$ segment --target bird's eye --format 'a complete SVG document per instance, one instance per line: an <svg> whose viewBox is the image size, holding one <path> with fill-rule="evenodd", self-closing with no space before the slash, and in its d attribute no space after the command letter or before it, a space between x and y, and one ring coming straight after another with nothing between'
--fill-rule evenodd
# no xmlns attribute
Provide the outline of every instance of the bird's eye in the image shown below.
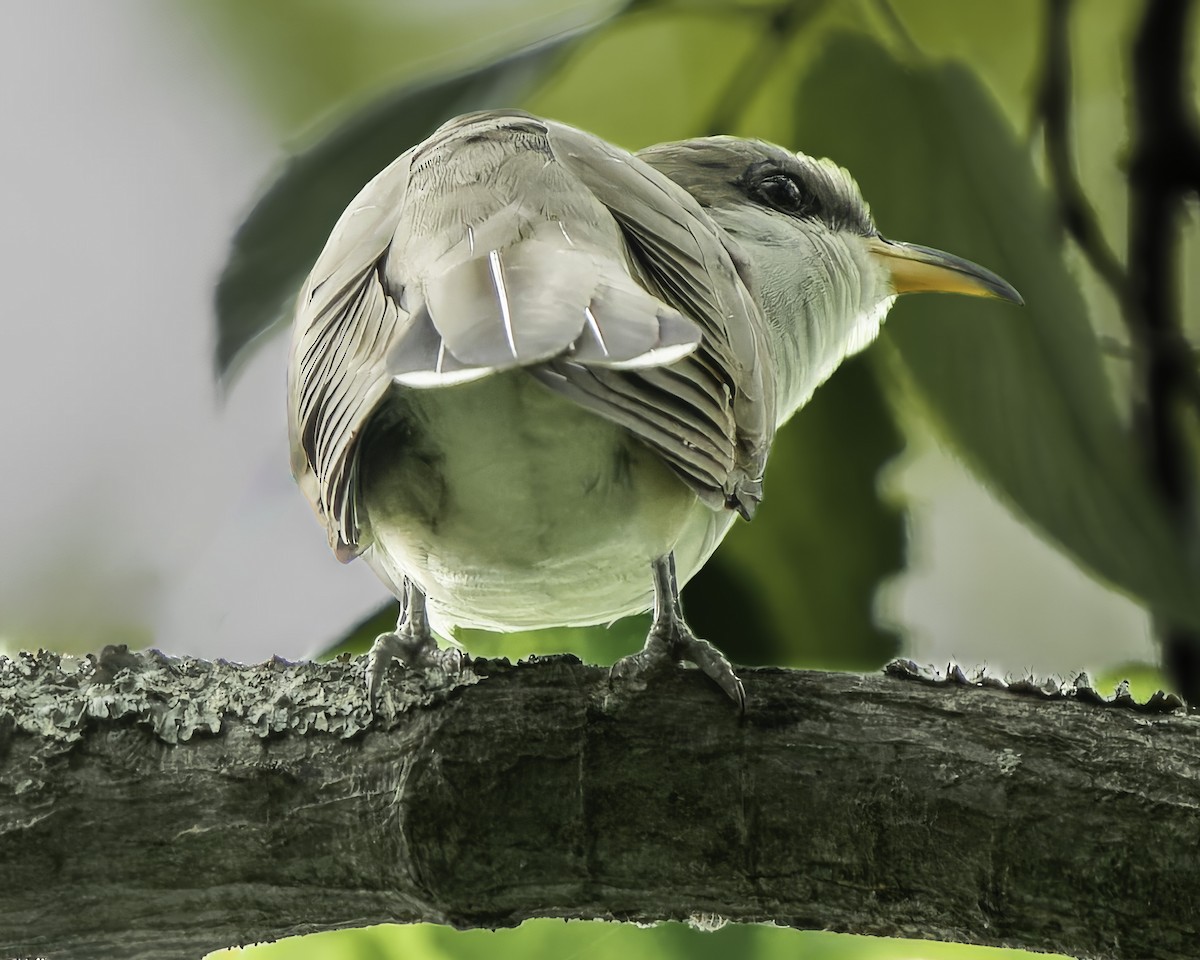
<svg viewBox="0 0 1200 960"><path fill-rule="evenodd" d="M807 188L793 177L782 174L776 174L759 181L755 188L756 196L768 205L788 214L800 216L810 212L816 204L815 198Z"/></svg>

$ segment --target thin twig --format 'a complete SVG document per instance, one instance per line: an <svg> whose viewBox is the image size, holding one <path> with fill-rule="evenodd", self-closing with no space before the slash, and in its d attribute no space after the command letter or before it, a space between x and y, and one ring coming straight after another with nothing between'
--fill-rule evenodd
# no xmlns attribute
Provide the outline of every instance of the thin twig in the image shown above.
<svg viewBox="0 0 1200 960"><path fill-rule="evenodd" d="M1078 245L1091 267L1117 300L1127 324L1133 323L1127 271L1104 236L1097 214L1089 202L1080 183L1072 156L1070 118L1072 68L1069 32L1070 0L1047 0L1042 74L1035 102L1034 127L1039 121L1043 128L1046 159L1064 229Z"/></svg>
<svg viewBox="0 0 1200 960"><path fill-rule="evenodd" d="M793 0L766 13L764 26L758 40L746 54L721 94L703 128L705 135L729 134L733 131L745 106L778 64L780 56L795 33L825 5L826 0Z"/></svg>
<svg viewBox="0 0 1200 960"><path fill-rule="evenodd" d="M1100 335L1097 340L1101 354L1118 360L1132 361L1135 355L1133 349L1128 342L1113 336L1105 335ZM1189 343L1184 346L1187 353L1193 363L1200 363L1200 347Z"/></svg>
<svg viewBox="0 0 1200 960"><path fill-rule="evenodd" d="M902 19L889 0L871 0L880 16L900 41L907 49L910 54L919 56L922 52L914 37Z"/></svg>
<svg viewBox="0 0 1200 960"><path fill-rule="evenodd" d="M1179 222L1183 198L1199 184L1191 160L1198 141L1193 112L1185 97L1186 58L1185 49L1190 0L1150 0L1138 30L1133 49L1132 104L1133 149L1129 175L1130 191L1129 273L1134 322L1130 329L1135 356L1135 380L1140 394L1135 398L1134 417L1148 474L1193 558L1200 556L1194 469L1190 456L1185 412L1200 410L1197 374L1181 329L1178 305L1178 276ZM1164 662L1180 691L1193 705L1200 704L1200 633L1162 620L1156 623L1164 644Z"/></svg>

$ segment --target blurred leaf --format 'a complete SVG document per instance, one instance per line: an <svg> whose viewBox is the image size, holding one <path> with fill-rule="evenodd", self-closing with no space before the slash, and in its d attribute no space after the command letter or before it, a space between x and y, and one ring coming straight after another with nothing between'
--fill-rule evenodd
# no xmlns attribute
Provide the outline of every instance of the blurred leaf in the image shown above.
<svg viewBox="0 0 1200 960"><path fill-rule="evenodd" d="M476 629L459 629L454 638L473 656L489 658L506 658L514 662L532 655L545 655L571 652L587 663L610 664L618 658L641 648L650 629L649 614L621 619L610 626L569 627L502 633ZM354 626L332 646L320 655L320 659L331 659L343 653L357 655L366 652L378 635L395 628L399 604L393 599Z"/></svg>
<svg viewBox="0 0 1200 960"><path fill-rule="evenodd" d="M798 632L782 633L764 596L765 588L746 571L742 571L726 552L728 544L744 524L739 519L719 549L682 589L681 599L686 620L698 636L712 641L734 665L789 665L796 661L797 643L788 643L789 636L795 641Z"/></svg>
<svg viewBox="0 0 1200 960"><path fill-rule="evenodd" d="M399 609L399 603L393 599L382 603L380 607L348 629L345 634L317 656L318 660L331 660L344 653L355 656L367 652L376 637L395 628Z"/></svg>
<svg viewBox="0 0 1200 960"><path fill-rule="evenodd" d="M435 4L420 0L256 0L179 0L170 7L183 9L204 28L223 54L236 83L257 100L276 128L290 134L311 127L313 121L350 102L364 103L366 95L409 85L419 78L443 77L473 65L491 62L542 38L556 36L606 16L614 7L613 0L510 0L495 4L476 0L442 0Z"/></svg>
<svg viewBox="0 0 1200 960"><path fill-rule="evenodd" d="M410 0L393 0L387 5L368 0L344 0L340 3L310 0L177 0L218 44L238 84L259 103L278 130L294 132L305 128L332 108L365 91L391 89L419 75L442 75L466 64L451 59L464 40L462 25L449 29ZM431 53L453 65L429 69L427 58ZM472 60L477 64L494 58L481 50ZM513 41L501 53L518 48L523 42Z"/></svg>
<svg viewBox="0 0 1200 960"><path fill-rule="evenodd" d="M219 377L226 377L254 340L284 319L287 307L319 253L339 215L365 184L401 153L424 138L447 119L460 113L517 102L573 49L583 34L577 33L553 39L493 63L437 80L406 86L371 103L307 149L291 158L237 231L216 291L217 337L215 363Z"/></svg>
<svg viewBox="0 0 1200 960"><path fill-rule="evenodd" d="M729 957L762 960L924 960L1054 960L1055 955L945 943L859 936L756 925L729 925L712 932L677 923L665 923L649 928L601 921L573 922L546 919L529 921L514 929L462 931L425 924L406 926L391 925L321 934L208 955L210 960L377 960L406 957L424 960L490 960L533 957L566 960L722 960Z"/></svg>
<svg viewBox="0 0 1200 960"><path fill-rule="evenodd" d="M1040 27L1046 0L1009 0L1001 4L979 3L931 3L926 0L895 0L892 4L896 19L921 52L935 60L955 60L967 64L994 97L1010 123L1021 125L1028 123L1030 112L1030 93L1035 82L1042 40ZM1112 46L1105 46L1102 53L1110 73L1119 73L1112 69ZM1109 1L1103 14L1110 18L1121 3Z"/></svg>
<svg viewBox="0 0 1200 960"><path fill-rule="evenodd" d="M842 35L834 40L800 86L802 141L808 150L832 156L854 172L888 236L942 246L994 268L1023 291L1028 307L947 297L905 298L893 313L884 339L902 379L946 439L990 488L1085 567L1155 610L1200 625L1200 591L1191 567L1143 478L1128 433L1120 422L1079 290L1066 267L1052 216L1053 202L1037 180L1026 153L975 76L962 65L902 66L874 42Z"/></svg>
<svg viewBox="0 0 1200 960"><path fill-rule="evenodd" d="M881 500L877 480L880 469L902 451L904 444L869 366L860 358L846 363L777 436L766 475L764 501L752 523L737 523L715 556L685 592L686 609L693 626L737 662L843 669L873 669L896 654L900 642L895 633L876 624L872 615L874 596L880 582L903 568L906 538L903 512Z"/></svg>
<svg viewBox="0 0 1200 960"><path fill-rule="evenodd" d="M762 22L758 15L719 16L659 11L651 6L645 12L624 16L607 30L591 35L556 75L553 84L541 84L528 98L528 108L534 113L570 123L633 151L654 143L704 134L711 112L742 58L753 48Z"/></svg>
<svg viewBox="0 0 1200 960"><path fill-rule="evenodd" d="M1092 677L1094 688L1105 696L1111 696L1116 687L1123 681L1129 681L1131 695L1138 701L1143 702L1159 691L1171 691L1171 684L1158 665L1139 661L1128 661L1103 670Z"/></svg>
<svg viewBox="0 0 1200 960"><path fill-rule="evenodd" d="M651 619L649 613L621 619L610 625L598 625L583 627L563 627L507 633L498 633L475 629L459 629L455 638L474 655L488 657L506 657L514 662L531 655L546 655L558 653L572 653L587 663L605 665L642 648L650 629Z"/></svg>

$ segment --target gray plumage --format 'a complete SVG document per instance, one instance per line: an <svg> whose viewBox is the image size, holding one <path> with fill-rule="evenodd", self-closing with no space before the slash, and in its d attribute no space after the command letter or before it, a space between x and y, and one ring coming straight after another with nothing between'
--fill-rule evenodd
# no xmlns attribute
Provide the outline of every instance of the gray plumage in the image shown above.
<svg viewBox="0 0 1200 960"><path fill-rule="evenodd" d="M369 184L340 220L300 297L299 361L293 379L293 467L311 498L313 490L339 558L350 558L362 548L355 489L356 441L391 382L424 388L451 385L515 367L529 368L540 381L635 433L662 453L697 492L715 505L732 499L746 514L752 512L774 428L773 369L754 320L756 311L712 222L687 192L643 161L572 128L513 113L460 117L402 156ZM675 409L665 410L644 398L662 391L667 378L678 382ZM613 373L675 364L670 373Z"/></svg>
<svg viewBox="0 0 1200 960"><path fill-rule="evenodd" d="M869 344L896 292L868 211L850 177L837 166L757 141L720 137L653 146L635 156L574 128L511 110L457 117L396 160L365 187L339 221L298 298L289 375L292 468L343 561L362 552L406 605L396 636L412 634L416 661L431 649L423 606L427 594L435 620L505 628L609 620L655 603L672 656L695 660L735 696L736 676L698 647L677 615L675 559L685 581L704 561L729 527L732 510L749 519L762 495L761 479L775 431L847 355ZM885 256L911 257L908 248L889 244Z"/></svg>

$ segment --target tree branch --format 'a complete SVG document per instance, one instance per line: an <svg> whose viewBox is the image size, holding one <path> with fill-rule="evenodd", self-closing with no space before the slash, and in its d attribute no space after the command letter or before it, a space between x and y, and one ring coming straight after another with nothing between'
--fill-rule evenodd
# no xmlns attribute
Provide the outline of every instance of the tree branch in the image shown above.
<svg viewBox="0 0 1200 960"><path fill-rule="evenodd" d="M712 914L731 920L1060 951L1096 959L1194 956L1200 844L1200 719L1130 710L1128 696L1105 708L1086 685L1057 700L972 685L959 674L941 687L899 678L762 669L743 672L750 704L741 717L697 671L669 671L642 690L611 687L607 671L564 657L516 666L477 660L475 674L436 686L394 674L379 718L367 715L360 663L234 665L111 652L96 662L40 653L0 664L0 953L87 960L192 957L221 946L390 920L495 927L544 916L652 921ZM911 664L892 669L912 679Z"/></svg>

